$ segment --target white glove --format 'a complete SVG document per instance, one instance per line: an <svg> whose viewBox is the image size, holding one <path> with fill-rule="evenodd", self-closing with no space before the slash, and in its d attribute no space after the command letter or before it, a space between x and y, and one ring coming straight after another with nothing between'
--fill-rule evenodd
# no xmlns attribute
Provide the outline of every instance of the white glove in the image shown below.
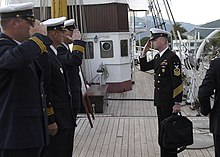
<svg viewBox="0 0 220 157"><path fill-rule="evenodd" d="M144 47L143 51L141 52L141 56L144 57L146 56L146 54L150 48L150 41L148 40Z"/></svg>
<svg viewBox="0 0 220 157"><path fill-rule="evenodd" d="M81 40L81 34L79 30L78 29L74 29L72 34L71 41L77 40Z"/></svg>
<svg viewBox="0 0 220 157"><path fill-rule="evenodd" d="M42 34L46 36L47 34L47 27L41 23L40 22L39 20L35 20L34 27L30 27L30 34L31 36L36 33L38 33Z"/></svg>

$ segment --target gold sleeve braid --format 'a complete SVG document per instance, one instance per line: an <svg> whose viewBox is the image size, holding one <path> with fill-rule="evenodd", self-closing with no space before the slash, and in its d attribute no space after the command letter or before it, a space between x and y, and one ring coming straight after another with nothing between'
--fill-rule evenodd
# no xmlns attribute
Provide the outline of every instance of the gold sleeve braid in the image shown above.
<svg viewBox="0 0 220 157"><path fill-rule="evenodd" d="M6 38L0 38L0 40L9 40Z"/></svg>
<svg viewBox="0 0 220 157"><path fill-rule="evenodd" d="M181 84L181 85L174 89L173 94L173 98L174 98L182 92L183 92L183 84Z"/></svg>
<svg viewBox="0 0 220 157"><path fill-rule="evenodd" d="M77 45L73 45L72 50L75 51L79 51L83 53L85 52L85 48L83 46Z"/></svg>
<svg viewBox="0 0 220 157"><path fill-rule="evenodd" d="M51 108L47 108L48 117L49 116L54 114L54 112L53 107L49 107Z"/></svg>
<svg viewBox="0 0 220 157"><path fill-rule="evenodd" d="M35 36L33 37L31 37L30 40L34 41L39 47L41 49L41 53L46 52L47 52L47 51L46 47L40 39Z"/></svg>

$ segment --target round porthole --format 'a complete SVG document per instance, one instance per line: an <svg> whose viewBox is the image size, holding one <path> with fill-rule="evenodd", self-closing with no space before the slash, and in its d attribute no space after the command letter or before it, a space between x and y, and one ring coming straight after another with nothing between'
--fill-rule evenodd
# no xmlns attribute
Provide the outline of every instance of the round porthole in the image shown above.
<svg viewBox="0 0 220 157"><path fill-rule="evenodd" d="M110 42L103 42L102 44L102 48L104 51L108 51L111 50L112 46Z"/></svg>

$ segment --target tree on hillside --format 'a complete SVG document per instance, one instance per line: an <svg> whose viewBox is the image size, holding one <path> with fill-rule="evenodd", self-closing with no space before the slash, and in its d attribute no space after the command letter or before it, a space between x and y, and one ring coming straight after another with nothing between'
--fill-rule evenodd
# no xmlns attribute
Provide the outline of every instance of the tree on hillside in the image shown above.
<svg viewBox="0 0 220 157"><path fill-rule="evenodd" d="M205 46L205 54L207 55L211 55L210 59L213 58L220 56L220 33L217 33L213 38L209 39L209 41Z"/></svg>
<svg viewBox="0 0 220 157"><path fill-rule="evenodd" d="M186 39L187 37L182 34L188 31L179 23L177 23L173 25L173 26L175 33L178 31L179 31L182 39ZM173 40L174 38L173 31L171 31L172 37Z"/></svg>

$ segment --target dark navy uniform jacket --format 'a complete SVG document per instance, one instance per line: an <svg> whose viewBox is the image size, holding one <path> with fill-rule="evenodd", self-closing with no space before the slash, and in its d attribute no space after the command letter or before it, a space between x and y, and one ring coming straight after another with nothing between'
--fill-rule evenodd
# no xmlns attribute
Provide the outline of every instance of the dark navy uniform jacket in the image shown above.
<svg viewBox="0 0 220 157"><path fill-rule="evenodd" d="M183 87L182 83L181 70L181 63L179 57L173 52L169 49L168 48L160 58L158 53L152 61L147 62L146 57L140 58L140 65L141 71L146 71L154 69L154 102L155 106L159 106L174 105L174 102L181 102L182 100Z"/></svg>
<svg viewBox="0 0 220 157"><path fill-rule="evenodd" d="M75 122L74 115L71 102L71 97L70 90L69 88L67 75L60 60L54 52L49 46L48 49L48 53L41 55L38 59L39 62L44 72L44 87L46 95L47 106L48 114L49 124L56 122L58 126L58 129L72 128L75 127Z"/></svg>
<svg viewBox="0 0 220 157"><path fill-rule="evenodd" d="M198 96L200 104L201 109L201 113L204 115L208 115L209 112L210 114L210 131L215 134L220 135L220 58L216 58L210 62L210 66L200 87L199 86ZM211 97L214 93L214 104L215 105L211 106L210 101L210 95Z"/></svg>
<svg viewBox="0 0 220 157"><path fill-rule="evenodd" d="M4 34L0 34L0 149L23 149L28 148L39 147L48 144L48 138L49 140L48 132L46 106L45 97L42 83L43 79L42 70L38 63L35 59L40 56L41 52L45 51L45 44L51 44L48 37L38 34L36 34L29 40L19 45L13 40Z"/></svg>
<svg viewBox="0 0 220 157"><path fill-rule="evenodd" d="M67 45L61 45L57 48L58 54L58 56L65 67L66 68L69 79L69 83L72 96L72 102L74 111L76 114L79 110L81 105L81 79L79 73L79 66L82 64L83 54L85 50L85 42L80 40L75 40L73 43L73 48L72 52L68 49Z"/></svg>

